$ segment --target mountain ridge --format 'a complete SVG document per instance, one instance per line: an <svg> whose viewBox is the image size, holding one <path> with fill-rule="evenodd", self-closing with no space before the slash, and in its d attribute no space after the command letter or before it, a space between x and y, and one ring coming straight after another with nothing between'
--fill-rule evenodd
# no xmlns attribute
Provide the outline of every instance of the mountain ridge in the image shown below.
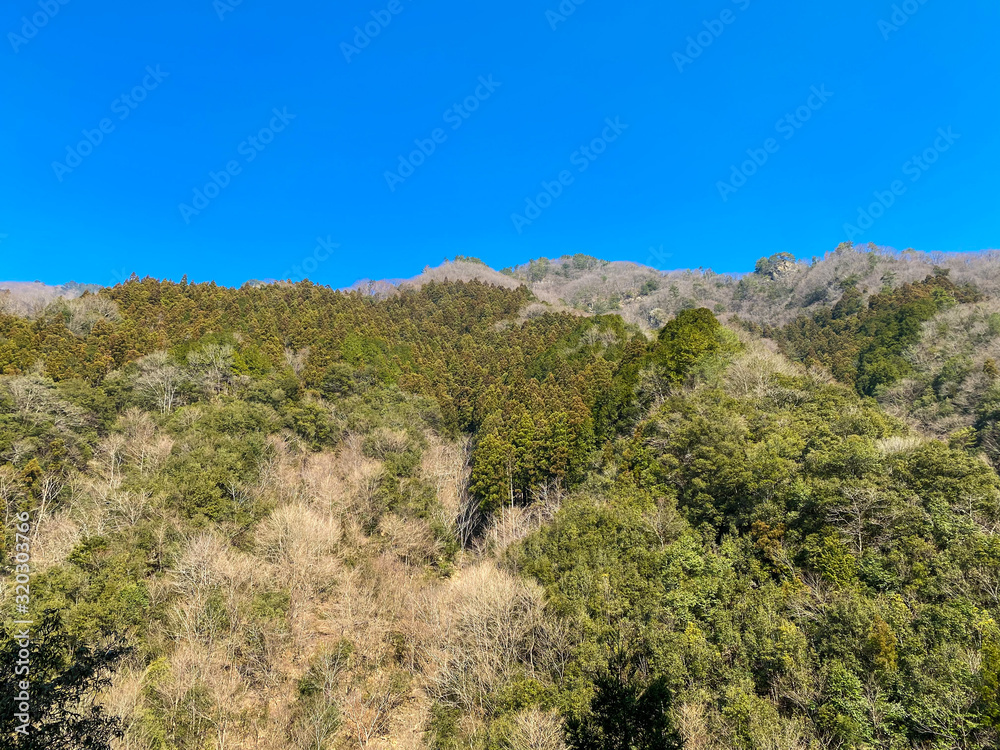
<svg viewBox="0 0 1000 750"><path fill-rule="evenodd" d="M719 314L734 314L756 323L784 324L806 308L832 307L840 298L845 283L856 286L866 298L886 286L892 287L923 278L938 268L948 269L958 283L974 281L988 295L1000 290L1000 251L986 250L973 253L932 253L844 243L820 258L800 259L783 252L758 260L753 271L742 273L716 273L709 268L661 270L632 261L608 261L582 254L535 259L514 267L494 269L475 257L459 256L406 279L360 280L338 291L355 291L382 298L432 282L477 280L510 289L525 284L542 303L591 314L617 313L627 321L648 330L658 328L680 310L703 305ZM22 309L35 309L41 303L60 297L71 298L103 287L72 283L57 287L23 282L0 282L0 292L9 288ZM253 284L283 284L287 281L272 280L247 282Z"/></svg>

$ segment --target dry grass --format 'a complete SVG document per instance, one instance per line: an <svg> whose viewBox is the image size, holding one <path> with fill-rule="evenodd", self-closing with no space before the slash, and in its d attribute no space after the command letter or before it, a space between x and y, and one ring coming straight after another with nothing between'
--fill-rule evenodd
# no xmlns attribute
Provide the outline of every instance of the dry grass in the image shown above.
<svg viewBox="0 0 1000 750"><path fill-rule="evenodd" d="M62 562L88 536L115 533L127 539L139 526L152 530L153 554L168 570L145 580L151 607L165 615L149 622L146 640L159 656L148 666L137 660L126 663L103 698L109 708L126 719L127 733L117 744L118 750L154 750L161 737L187 736L206 748L270 750L313 747L415 748L427 746L426 726L434 700L463 705L467 727L475 731L503 685L515 674L540 670L568 657L571 634L545 621L542 590L499 568L492 558L552 515L558 507L559 492L530 512L517 510L501 514L482 548L461 553L451 578L442 578L435 567L443 546L431 528L431 519L457 532L468 504L469 445L429 434L418 476L437 492L437 517L425 520L385 511L379 485L385 477L382 462L362 452L363 435L347 435L336 450L310 454L294 438L273 436L257 480L245 488L256 507L269 509L250 534L236 542L224 524L200 530L173 514L164 498L132 489L127 477L150 475L162 468L174 444L147 414L134 410L122 415L118 431L99 443L86 476L72 476L38 525L34 555L39 571ZM558 717L535 711L515 717L515 747L562 750ZM303 704L298 682L346 645L350 648L323 702ZM404 433L382 430L372 436L368 454L399 451L409 439ZM0 471L0 494L13 503L13 485ZM336 708L340 723L331 723L323 706Z"/></svg>
<svg viewBox="0 0 1000 750"><path fill-rule="evenodd" d="M238 549L216 530L187 535L162 586L151 586L151 596L171 612L160 634L149 639L164 644L166 657L147 671L134 664L120 672L105 701L131 723L120 750L151 750L154 741L142 732L152 700L172 732L193 721L206 747L271 749L297 747L417 748L426 746L425 728L433 700L457 701L476 714L488 708L499 686L513 674L540 662L544 644L564 636L545 634L542 592L491 563L470 555L450 580L429 575L428 564L441 550L427 522L385 512L369 535L365 523L378 508L377 489L383 471L379 461L362 455L360 436L347 436L337 451L308 455L284 440L274 442L254 495L274 508L257 526L250 549ZM420 475L437 489L443 516L453 525L460 511L468 469L468 445L431 438L421 466ZM558 717L530 711L516 718L516 747L562 750ZM254 619L248 603L274 590L288 592L288 616L264 622ZM330 676L324 697L306 706L297 693L298 680L317 669ZM52 521L51 536L68 540L53 546L53 559L64 553L82 524L61 515ZM376 437L392 451L405 436L384 431ZM248 633L261 635L256 650L248 652ZM335 706L340 723L331 724L325 711ZM145 454L124 459L133 463L151 460ZM109 484L113 461L105 467L103 482ZM131 518L126 510L108 517Z"/></svg>
<svg viewBox="0 0 1000 750"><path fill-rule="evenodd" d="M919 436L891 436L893 437L884 438L877 441L877 448L884 458L894 455L911 452L926 443L926 439Z"/></svg>

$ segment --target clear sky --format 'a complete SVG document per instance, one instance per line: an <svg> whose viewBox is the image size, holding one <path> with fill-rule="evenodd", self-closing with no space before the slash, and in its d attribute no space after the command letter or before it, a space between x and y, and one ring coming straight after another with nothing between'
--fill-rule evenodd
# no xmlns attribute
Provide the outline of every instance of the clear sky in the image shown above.
<svg viewBox="0 0 1000 750"><path fill-rule="evenodd" d="M670 268L705 266L721 271L750 271L757 257L780 251L819 256L846 239L921 250L966 251L1000 247L1000 67L996 39L1000 8L995 0L819 3L753 0L700 0L688 3L532 0L497 3L415 0L109 2L105 0L6 0L0 18L0 279L111 283L130 274L235 284L251 279L301 277L341 287L361 278L404 278L459 254L477 256L495 267L577 252Z"/></svg>

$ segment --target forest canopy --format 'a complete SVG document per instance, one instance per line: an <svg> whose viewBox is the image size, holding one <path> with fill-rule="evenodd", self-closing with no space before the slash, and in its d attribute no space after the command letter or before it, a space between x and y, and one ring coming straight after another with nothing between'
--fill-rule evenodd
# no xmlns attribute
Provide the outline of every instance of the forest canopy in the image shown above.
<svg viewBox="0 0 1000 750"><path fill-rule="evenodd" d="M15 573L14 519L27 512L32 520L31 618L47 624L37 648L38 685L66 685L75 701L40 703L33 740L2 724L4 746L170 750L241 747L276 748L406 747L558 750L568 748L993 748L1000 728L1000 479L996 472L996 400L985 379L950 432L935 434L890 399L924 377L927 327L942 324L991 340L990 295L941 271L910 280L889 279L876 291L846 279L836 300L814 301L780 324L760 324L696 305L683 306L650 331L613 314L585 315L542 302L526 285L432 280L385 297L300 283L226 287L141 279L50 303L31 314L0 313L0 494L6 515L0 557L8 583ZM566 279L607 271L602 261L576 256L507 271L507 278ZM793 260L778 255L761 263L743 293L797 274ZM928 376L938 410L959 394ZM14 588L5 582L2 605L12 612Z"/></svg>

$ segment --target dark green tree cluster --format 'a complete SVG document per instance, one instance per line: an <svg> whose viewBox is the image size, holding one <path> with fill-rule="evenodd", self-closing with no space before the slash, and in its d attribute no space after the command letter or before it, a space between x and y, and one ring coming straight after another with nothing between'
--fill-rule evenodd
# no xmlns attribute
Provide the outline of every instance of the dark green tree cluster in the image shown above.
<svg viewBox="0 0 1000 750"><path fill-rule="evenodd" d="M77 641L67 634L57 611L46 611L32 631L27 660L20 657L22 648L16 632L6 632L0 639L0 652L4 669L0 679L0 734L4 747L13 750L110 750L114 740L122 737L121 721L94 702L98 691L111 685L110 676L131 651L118 640L93 646ZM29 721L22 725L22 699L26 695ZM15 670L18 663L27 663L29 671Z"/></svg>
<svg viewBox="0 0 1000 750"><path fill-rule="evenodd" d="M842 298L831 308L825 308L813 315L804 316L782 328L767 327L763 333L779 342L788 356L806 364L817 364L826 367L840 380L853 386L863 395L874 395L880 387L892 384L910 372L903 354L906 348L918 340L922 324L941 311L957 304L978 301L982 296L971 287L954 285L944 271L927 277L924 281L888 289L874 295L865 303L862 294L852 282L845 282Z"/></svg>
<svg viewBox="0 0 1000 750"><path fill-rule="evenodd" d="M992 587L1000 572L995 530L1000 519L1000 479L982 460L942 444L906 439L907 429L839 386L822 385L808 379L776 376L769 393L735 398L717 382L673 395L651 413L555 519L522 547L518 563L546 587L553 608L583 635L560 698L580 747L667 747L684 721L726 747L765 747L777 737L796 737L800 747L989 747L995 740L997 603ZM655 741L637 738L633 720L650 729L667 721ZM652 700L660 707L640 720Z"/></svg>

